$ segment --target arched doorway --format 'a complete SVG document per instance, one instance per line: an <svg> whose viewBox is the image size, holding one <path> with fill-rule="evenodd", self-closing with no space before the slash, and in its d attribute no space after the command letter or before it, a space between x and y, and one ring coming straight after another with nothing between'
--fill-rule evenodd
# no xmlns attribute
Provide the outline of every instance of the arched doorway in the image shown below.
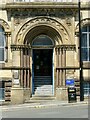
<svg viewBox="0 0 90 120"><path fill-rule="evenodd" d="M32 93L36 95L51 95L55 94L53 92L54 85L53 74L54 70L53 72L53 50L54 44L52 39L46 35L40 35L36 37L35 38L32 42L32 53L33 57L32 58L33 62L32 69L33 76L32 77Z"/></svg>

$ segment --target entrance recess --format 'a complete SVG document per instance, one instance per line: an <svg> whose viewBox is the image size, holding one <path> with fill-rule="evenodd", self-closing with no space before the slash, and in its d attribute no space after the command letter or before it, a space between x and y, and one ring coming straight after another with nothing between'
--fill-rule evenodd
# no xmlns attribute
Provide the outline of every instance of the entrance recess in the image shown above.
<svg viewBox="0 0 90 120"><path fill-rule="evenodd" d="M52 49L34 49L33 51L34 61L33 59L34 65L34 76L52 76L52 51L53 53Z"/></svg>
<svg viewBox="0 0 90 120"><path fill-rule="evenodd" d="M33 40L33 44L32 44L34 48L33 51L33 64L32 71L33 75L32 84L33 82L32 86L33 90L32 88L32 93L35 95L52 95L53 93L53 87L54 89L53 84L53 49L48 47L52 45L53 45L52 40L48 37L44 35L41 36L41 35L37 37ZM43 46L47 46L47 48L43 48ZM40 46L39 47L39 48L36 47Z"/></svg>

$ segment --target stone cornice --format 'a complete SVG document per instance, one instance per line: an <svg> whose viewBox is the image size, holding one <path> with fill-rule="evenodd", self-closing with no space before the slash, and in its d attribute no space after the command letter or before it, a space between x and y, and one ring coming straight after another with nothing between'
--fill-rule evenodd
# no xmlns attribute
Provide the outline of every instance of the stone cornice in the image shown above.
<svg viewBox="0 0 90 120"><path fill-rule="evenodd" d="M58 8L59 9L63 9L61 8L65 9L69 8L67 9L78 9L78 3L74 3L62 2L64 3L60 2L37 2L39 3L33 2L25 2L17 3L11 2L13 3L8 3L1 5L0 4L0 8L5 9L26 9L27 7L27 9L42 8L47 8L45 9L49 8L50 10L50 8L57 9ZM85 3L81 5L81 9L85 9L83 10L87 9L90 9L90 3Z"/></svg>
<svg viewBox="0 0 90 120"><path fill-rule="evenodd" d="M35 4L31 4L23 3L25 4L19 3L21 4L16 3L18 4L6 4L6 8L21 8L19 9L24 8L76 8L77 6L77 4L74 5L74 3L72 7L72 4L60 4L62 3L58 4L60 3L56 4L49 4L51 3L47 4L42 4L44 3L37 4L33 3Z"/></svg>

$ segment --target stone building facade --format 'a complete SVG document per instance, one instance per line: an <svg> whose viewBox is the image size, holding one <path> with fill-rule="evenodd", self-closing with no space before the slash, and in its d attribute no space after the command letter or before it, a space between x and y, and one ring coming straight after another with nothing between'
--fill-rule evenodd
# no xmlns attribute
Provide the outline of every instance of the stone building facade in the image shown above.
<svg viewBox="0 0 90 120"><path fill-rule="evenodd" d="M79 28L78 5L78 1L59 1L61 0L55 1L51 1L49 0L45 2L44 0L40 1L33 0L33 1L28 0L22 1L24 0L9 0L7 1L3 0L0 4L0 87L5 89L2 89L2 95L3 93L2 99L13 104L24 103L24 102L33 98L37 99L45 96L49 97L53 97L55 99L63 100L67 100L68 96L67 89L68 87L66 83L67 80L74 80L74 85L77 91L77 96L80 96L80 67L79 44ZM81 17L82 41L82 56L83 76L83 81L84 97L89 95L90 80L89 70L90 66L90 17L89 19L90 10L89 6L90 2L89 1L81 2Z"/></svg>

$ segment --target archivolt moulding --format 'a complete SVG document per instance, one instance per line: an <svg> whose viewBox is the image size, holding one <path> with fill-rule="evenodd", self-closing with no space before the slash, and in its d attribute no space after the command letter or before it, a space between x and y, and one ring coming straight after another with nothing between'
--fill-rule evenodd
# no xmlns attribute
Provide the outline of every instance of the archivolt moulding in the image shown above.
<svg viewBox="0 0 90 120"><path fill-rule="evenodd" d="M72 44L71 40L71 36L69 32L68 27L62 23L62 22L50 17L36 17L34 18L29 20L21 26L19 30L17 32L16 39L15 37L15 42L13 43L18 44L23 44L24 43L25 35L29 33L28 32L32 29L30 28L34 28L36 25L40 26L38 25L43 25L50 26L55 30L57 31L60 36L62 35L64 41L68 41L69 44Z"/></svg>
<svg viewBox="0 0 90 120"><path fill-rule="evenodd" d="M2 19L0 19L0 25L4 28L5 32L10 32L10 27L6 21Z"/></svg>
<svg viewBox="0 0 90 120"><path fill-rule="evenodd" d="M81 22L81 28L87 25L90 25L90 18L84 18L86 19L82 19ZM76 26L75 31L77 34L79 31L79 22Z"/></svg>

